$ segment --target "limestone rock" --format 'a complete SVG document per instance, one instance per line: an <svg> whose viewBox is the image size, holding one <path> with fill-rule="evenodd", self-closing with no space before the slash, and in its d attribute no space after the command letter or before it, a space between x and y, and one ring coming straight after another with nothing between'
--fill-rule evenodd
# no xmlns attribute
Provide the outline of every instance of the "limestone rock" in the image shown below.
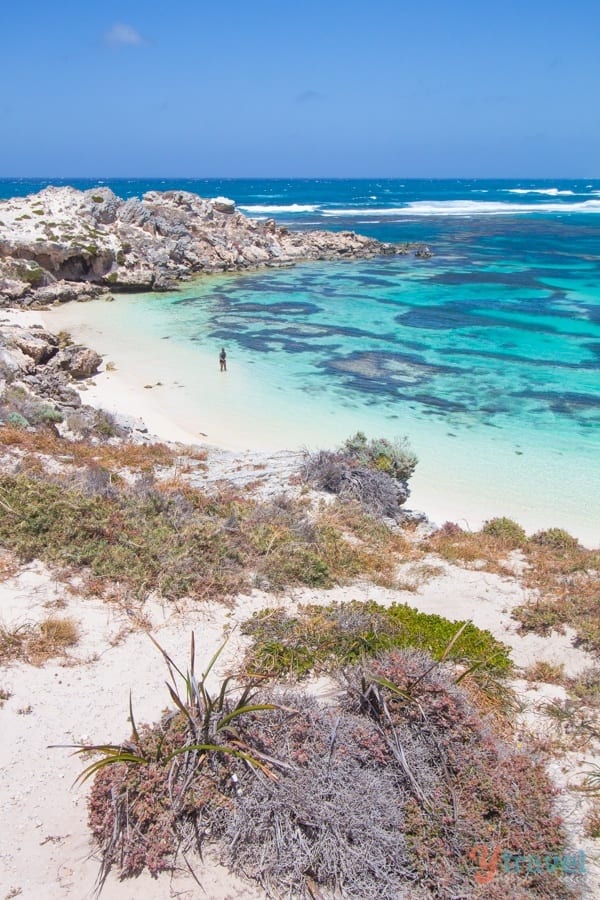
<svg viewBox="0 0 600 900"><path fill-rule="evenodd" d="M11 340L13 345L25 354L33 359L36 364L44 363L56 354L58 341L54 335L41 329L31 330L17 329L14 334Z"/></svg>
<svg viewBox="0 0 600 900"><path fill-rule="evenodd" d="M414 246L385 244L353 232L291 231L270 220L249 219L237 211L233 200L223 197L208 200L186 191L148 192L140 199L121 200L104 186L83 192L70 188L47 187L35 195L0 202L0 302L28 305L91 297L103 290L164 290L198 273L239 271L256 266L287 266L303 260L349 259L415 252L424 257L429 249Z"/></svg>
<svg viewBox="0 0 600 900"><path fill-rule="evenodd" d="M210 201L215 211L226 214L232 214L235 210L236 205L234 201L228 198L222 197L217 197Z"/></svg>
<svg viewBox="0 0 600 900"><path fill-rule="evenodd" d="M60 370L68 372L73 378L78 380L90 377L97 373L98 369L101 364L102 360L98 353L82 345L78 345L74 344L64 348L58 352L51 362L51 368L55 370Z"/></svg>

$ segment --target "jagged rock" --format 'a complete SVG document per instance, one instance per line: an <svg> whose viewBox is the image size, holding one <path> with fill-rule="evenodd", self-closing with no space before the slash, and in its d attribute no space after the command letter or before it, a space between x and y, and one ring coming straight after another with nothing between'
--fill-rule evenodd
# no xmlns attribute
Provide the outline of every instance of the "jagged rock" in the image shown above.
<svg viewBox="0 0 600 900"><path fill-rule="evenodd" d="M93 299L107 292L107 288L102 285L93 284L86 282L74 282L60 281L50 285L39 289L34 292L33 297L38 304L45 305L51 305L56 302L83 301Z"/></svg>
<svg viewBox="0 0 600 900"><path fill-rule="evenodd" d="M23 376L22 380L36 395L45 399L50 399L58 403L59 407L78 408L82 405L80 394L68 383L68 376L62 372L51 372L46 369L37 373Z"/></svg>
<svg viewBox="0 0 600 900"><path fill-rule="evenodd" d="M8 376L13 377L22 373L35 371L35 363L33 359L18 348L13 345L9 347L1 341L0 346L0 372Z"/></svg>
<svg viewBox="0 0 600 900"><path fill-rule="evenodd" d="M241 271L251 266L288 265L304 260L333 260L415 252L424 257L427 247L385 244L353 232L291 231L272 220L261 221L247 218L236 210L234 201L221 197L209 201L186 191L147 192L142 199L121 200L105 187L82 192L72 188L48 187L35 195L0 202L0 302L45 303L96 296L95 291L109 287L114 290L163 290L171 288L176 282L201 272Z"/></svg>
<svg viewBox="0 0 600 900"><path fill-rule="evenodd" d="M211 201L213 208L215 211L227 214L232 214L235 210L236 205L234 201L228 198L222 197L217 197Z"/></svg>
<svg viewBox="0 0 600 900"><path fill-rule="evenodd" d="M13 345L25 354L33 359L36 364L44 363L56 354L58 342L56 337L52 334L41 329L31 330L19 329L14 330L14 335L9 338Z"/></svg>
<svg viewBox="0 0 600 900"><path fill-rule="evenodd" d="M64 348L57 353L51 361L50 367L55 370L60 370L68 372L73 378L78 380L90 377L97 373L102 360L98 353L82 345L78 345L74 344Z"/></svg>

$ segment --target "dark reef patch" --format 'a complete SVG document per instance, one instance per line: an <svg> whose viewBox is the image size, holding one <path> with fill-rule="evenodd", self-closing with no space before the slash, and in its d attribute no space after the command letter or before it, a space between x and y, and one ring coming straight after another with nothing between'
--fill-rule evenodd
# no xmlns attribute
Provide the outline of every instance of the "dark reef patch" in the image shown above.
<svg viewBox="0 0 600 900"><path fill-rule="evenodd" d="M439 353L462 357L468 357L485 359L502 360L509 362L514 362L528 367L531 366L543 368L561 368L578 370L583 369L595 369L600 368L600 360L585 360L574 362L562 361L554 359L539 359L503 352L487 351L483 349L476 350L470 348L446 347L440 348Z"/></svg>
<svg viewBox="0 0 600 900"><path fill-rule="evenodd" d="M491 272L483 270L473 270L473 271L437 273L429 276L428 280L433 283L449 285L458 285L479 284L502 285L513 287L538 288L547 290L547 286L543 284L530 272Z"/></svg>
<svg viewBox="0 0 600 900"><path fill-rule="evenodd" d="M268 303L262 304L258 303L246 302L236 303L231 306L234 313L247 312L289 315L311 315L315 313L321 312L321 308L315 304L297 301L293 302Z"/></svg>

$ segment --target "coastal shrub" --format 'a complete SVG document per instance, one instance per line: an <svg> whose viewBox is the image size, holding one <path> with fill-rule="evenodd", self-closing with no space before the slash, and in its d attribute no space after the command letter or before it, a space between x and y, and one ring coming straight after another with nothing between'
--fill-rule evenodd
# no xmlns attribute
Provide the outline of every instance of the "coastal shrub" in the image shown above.
<svg viewBox="0 0 600 900"><path fill-rule="evenodd" d="M7 413L3 413L4 419L7 424L12 426L19 427L28 427L30 423L28 421L22 414L14 411L12 411Z"/></svg>
<svg viewBox="0 0 600 900"><path fill-rule="evenodd" d="M477 662L489 672L501 675L510 672L511 664L508 648L496 640L488 631L482 630L470 623L453 621L437 615L422 613L406 605L398 604L384 606L372 601L364 603L353 601L349 603L333 603L325 606L303 605L293 615L282 609L267 609L257 613L243 624L242 631L254 639L246 657L246 667L251 672L270 675L292 674L297 676L328 671L393 648L415 648L428 652L434 659L447 658L471 664ZM459 631L459 637L451 643Z"/></svg>
<svg viewBox="0 0 600 900"><path fill-rule="evenodd" d="M319 452L305 455L302 471L303 481L319 489L346 499L354 499L375 515L398 519L401 515L401 506L409 496L408 482L417 463L416 457L408 447L405 440L391 441L382 438L369 441L362 432L357 432L353 437L349 438L339 450Z"/></svg>
<svg viewBox="0 0 600 900"><path fill-rule="evenodd" d="M20 386L8 385L0 396L0 416L8 426L24 427L56 424L63 421L63 417L59 410L49 403L39 401Z"/></svg>
<svg viewBox="0 0 600 900"><path fill-rule="evenodd" d="M364 433L359 431L344 442L343 449L361 464L390 474L395 480L403 482L408 480L414 472L417 462L417 458L408 445L407 438L402 438L391 441L385 438L368 439Z"/></svg>
<svg viewBox="0 0 600 900"><path fill-rule="evenodd" d="M269 896L311 897L340 895L349 900L394 900L402 896L470 897L569 898L575 895L562 871L521 870L518 874L498 865L492 885L478 886L477 875L495 846L515 855L564 852L566 835L553 808L554 789L541 766L500 739L482 719L446 664L434 666L430 657L420 652L394 651L340 674L341 694L326 706L301 691L273 689L250 695L251 687L231 691L229 681L217 686L216 696L207 692L205 675L195 680L167 657L175 688L169 688L174 706L153 726L137 727L130 707L132 733L128 741L77 747L80 754L95 752L98 758L81 775L95 777L89 801L89 823L101 854L100 886L113 865L123 877L174 869L180 852L201 879L201 852L211 842L228 868L258 882Z"/></svg>
<svg viewBox="0 0 600 900"><path fill-rule="evenodd" d="M539 531L531 538L533 542L542 546L551 548L554 550L559 550L570 551L576 549L578 545L578 541L562 528L551 528L550 529Z"/></svg>
<svg viewBox="0 0 600 900"><path fill-rule="evenodd" d="M510 518L502 517L487 520L481 530L483 534L489 535L495 538L502 543L509 549L515 549L523 546L527 540L527 536L525 531L520 525Z"/></svg>
<svg viewBox="0 0 600 900"><path fill-rule="evenodd" d="M92 195L91 200L95 203L102 203L104 202L104 198L100 195Z"/></svg>

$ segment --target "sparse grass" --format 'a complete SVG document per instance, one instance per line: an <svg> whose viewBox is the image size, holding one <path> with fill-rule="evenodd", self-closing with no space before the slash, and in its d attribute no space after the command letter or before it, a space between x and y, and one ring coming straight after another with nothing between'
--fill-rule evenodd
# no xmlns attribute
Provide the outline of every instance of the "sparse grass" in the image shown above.
<svg viewBox="0 0 600 900"><path fill-rule="evenodd" d="M569 698L564 700L558 699L546 701L540 708L541 712L550 720L554 727L554 741L557 748L573 751L587 749L596 741L600 740L600 723L597 713L575 700Z"/></svg>
<svg viewBox="0 0 600 900"><path fill-rule="evenodd" d="M553 628L560 628L567 625L577 632L576 642L591 652L600 652L600 551L583 549L574 539L566 540L563 533L561 539L541 542L535 538L529 541L525 550L529 566L524 577L526 585L536 591L537 598L515 609L512 614L521 621L522 629L548 633Z"/></svg>
<svg viewBox="0 0 600 900"><path fill-rule="evenodd" d="M539 659L537 662L527 668L523 673L525 678L531 682L537 682L559 684L564 683L565 677L564 668L564 664L553 664Z"/></svg>
<svg viewBox="0 0 600 900"><path fill-rule="evenodd" d="M49 617L36 624L24 624L10 628L0 625L0 663L5 664L9 662L18 661L26 662L35 665L41 665L49 658L64 654L65 650L77 644L79 637L79 630L75 622L70 618Z"/></svg>
<svg viewBox="0 0 600 900"><path fill-rule="evenodd" d="M246 656L246 667L250 672L273 676L290 674L300 677L310 673L328 671L393 648L416 648L427 652L435 659L445 658L449 644L462 627L461 633L448 654L449 659L466 662L469 666L478 660L480 667L495 675L506 674L511 667L508 650L489 633L469 623L453 622L438 615L422 613L406 605L395 604L385 607L373 601L365 603L354 601L350 603L300 606L294 616L282 609L265 609L243 624L243 632L252 636L253 642Z"/></svg>
<svg viewBox="0 0 600 900"><path fill-rule="evenodd" d="M493 531L472 532L463 530L456 524L447 522L423 542L423 547L429 552L436 553L449 562L458 565L472 565L477 563L488 571L506 573L505 559L510 548L507 543L505 535L499 536Z"/></svg>
<svg viewBox="0 0 600 900"><path fill-rule="evenodd" d="M535 592L537 598L515 609L512 614L521 622L523 630L531 630L543 633L568 625L576 631L578 644L593 652L600 651L600 551L585 549L570 535L562 529L554 528L539 532L523 542L520 526L508 519L495 519L486 524L480 532L465 531L453 523L447 523L423 542L422 547L441 556L450 562L461 565L475 565L500 574L510 574L506 564L507 551L518 548L524 556L526 564L522 580L524 584Z"/></svg>
<svg viewBox="0 0 600 900"><path fill-rule="evenodd" d="M172 450L162 443L140 444L125 442L114 444L94 444L84 440L69 441L63 438L50 429L42 429L33 432L14 426L0 426L0 446L15 447L27 452L53 456L77 466L93 464L114 472L124 468L136 472L150 473L158 466L171 466L181 451ZM195 451L190 454L192 458L199 461L205 458L205 453ZM113 430L109 423L104 430L112 435ZM101 416L98 420L100 433L103 433Z"/></svg>

